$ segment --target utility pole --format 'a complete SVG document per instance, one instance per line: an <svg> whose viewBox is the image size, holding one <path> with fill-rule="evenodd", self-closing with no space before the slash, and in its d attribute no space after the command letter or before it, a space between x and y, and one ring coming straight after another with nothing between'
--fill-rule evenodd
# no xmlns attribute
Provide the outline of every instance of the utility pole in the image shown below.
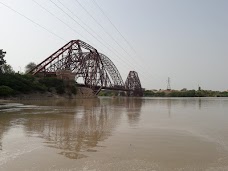
<svg viewBox="0 0 228 171"><path fill-rule="evenodd" d="M170 91L171 89L170 81L170 77L168 77L167 86L167 90Z"/></svg>

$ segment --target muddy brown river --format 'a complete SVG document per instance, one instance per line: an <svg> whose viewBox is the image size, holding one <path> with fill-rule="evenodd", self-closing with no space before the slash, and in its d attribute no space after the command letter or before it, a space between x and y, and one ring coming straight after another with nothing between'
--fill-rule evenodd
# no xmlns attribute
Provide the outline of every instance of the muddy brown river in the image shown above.
<svg viewBox="0 0 228 171"><path fill-rule="evenodd" d="M228 98L117 98L102 98L93 99L73 100L40 100L9 102L0 102L0 170L3 171L34 171L40 170L79 171L180 171L218 171L228 171Z"/></svg>

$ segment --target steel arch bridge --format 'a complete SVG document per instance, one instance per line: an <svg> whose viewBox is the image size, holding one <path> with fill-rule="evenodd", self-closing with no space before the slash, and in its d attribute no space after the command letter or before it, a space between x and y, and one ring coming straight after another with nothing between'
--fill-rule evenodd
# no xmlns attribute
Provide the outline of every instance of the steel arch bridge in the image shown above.
<svg viewBox="0 0 228 171"><path fill-rule="evenodd" d="M112 61L108 57L103 54L98 52L95 48L88 44L80 40L72 40L66 44L51 55L32 69L29 73L33 75L44 76L55 76L59 78L64 79L77 80L78 78L82 78L84 83L78 85L88 87L92 89L97 96L101 89L118 90L126 91L128 96L142 96L142 89L140 80L136 71L130 71L125 84L118 70Z"/></svg>

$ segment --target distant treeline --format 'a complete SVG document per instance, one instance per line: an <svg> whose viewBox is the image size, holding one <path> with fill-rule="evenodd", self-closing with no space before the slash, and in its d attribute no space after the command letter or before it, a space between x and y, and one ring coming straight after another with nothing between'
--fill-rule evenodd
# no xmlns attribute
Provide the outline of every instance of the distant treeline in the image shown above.
<svg viewBox="0 0 228 171"><path fill-rule="evenodd" d="M27 94L39 92L39 93L52 92L59 94L70 93L76 94L76 86L74 82L64 82L63 80L55 78L37 78L31 75L14 73L6 73L4 74L0 74L0 97L4 97L20 95L21 94Z"/></svg>
<svg viewBox="0 0 228 171"><path fill-rule="evenodd" d="M197 91L195 90L179 91L161 92L163 91L154 92L149 90L145 90L147 91L144 91L144 96L149 97L228 97L228 92L223 92L207 90L201 90Z"/></svg>
<svg viewBox="0 0 228 171"><path fill-rule="evenodd" d="M74 94L74 96L77 92L77 90L76 85L74 81L64 81L60 79L56 78L47 78L49 77L42 78L38 78L31 75L26 74L10 73L1 73L0 76L0 97L4 97L15 96L22 94L41 93L50 92L58 94L70 94L68 95ZM144 96L147 97L228 97L228 92L223 92L206 90L202 90L196 91L197 90L175 91L159 91L155 92L150 90L146 90L145 92L144 90ZM126 95L122 92L120 95L117 91L112 91L104 90L99 93L100 96L117 96L119 95L124 96Z"/></svg>
<svg viewBox="0 0 228 171"><path fill-rule="evenodd" d="M205 90L196 91L196 90L177 91L158 91L154 92L150 90L145 90L143 94L144 97L228 97L228 92L211 91ZM99 96L117 96L118 94L118 92L117 91L103 90L99 93ZM121 95L122 96L124 96L123 92Z"/></svg>

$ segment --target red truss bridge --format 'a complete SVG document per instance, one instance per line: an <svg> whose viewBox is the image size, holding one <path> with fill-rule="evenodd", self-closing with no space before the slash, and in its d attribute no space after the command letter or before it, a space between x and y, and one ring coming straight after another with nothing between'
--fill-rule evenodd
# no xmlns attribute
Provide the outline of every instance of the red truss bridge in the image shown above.
<svg viewBox="0 0 228 171"><path fill-rule="evenodd" d="M124 83L122 78L117 68L114 64L108 57L103 54L99 53L95 48L88 44L80 40L72 40L66 44L43 61L30 71L29 72L30 74L40 76L54 76L62 79L69 80L73 80L77 81L81 77L83 81L82 85L81 83L77 86L88 87L92 89L96 95L103 89L114 90L126 91L128 96L142 96L143 93L140 80L136 71L130 71L125 83Z"/></svg>

